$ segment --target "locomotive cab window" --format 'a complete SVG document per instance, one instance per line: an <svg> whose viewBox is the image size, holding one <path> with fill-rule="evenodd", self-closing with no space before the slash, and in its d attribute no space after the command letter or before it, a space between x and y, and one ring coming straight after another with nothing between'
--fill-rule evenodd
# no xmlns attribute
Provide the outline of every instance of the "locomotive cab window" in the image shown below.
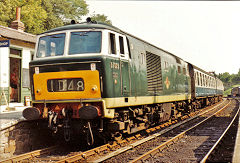
<svg viewBox="0 0 240 163"><path fill-rule="evenodd" d="M100 53L101 51L102 33L98 31L84 31L86 32L80 31L82 32L71 32L69 49L69 53L70 55L88 53Z"/></svg>
<svg viewBox="0 0 240 163"><path fill-rule="evenodd" d="M64 53L65 40L66 34L64 33L60 34L58 34L46 36L40 37L38 44L38 47L36 55L37 58L47 57L56 56L62 56Z"/></svg>
<svg viewBox="0 0 240 163"><path fill-rule="evenodd" d="M124 50L124 44L123 37L121 36L119 36L119 42L120 54L123 58L125 53Z"/></svg>
<svg viewBox="0 0 240 163"><path fill-rule="evenodd" d="M115 34L111 33L109 35L109 54L116 54L116 45Z"/></svg>

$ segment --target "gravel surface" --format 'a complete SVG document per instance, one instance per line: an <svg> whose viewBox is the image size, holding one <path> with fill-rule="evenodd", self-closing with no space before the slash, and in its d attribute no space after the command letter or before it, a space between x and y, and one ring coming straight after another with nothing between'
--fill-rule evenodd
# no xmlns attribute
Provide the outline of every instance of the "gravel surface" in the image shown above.
<svg viewBox="0 0 240 163"><path fill-rule="evenodd" d="M160 156L157 155L149 161L153 162L159 161L162 162L200 162L202 158L206 155L211 148L219 138L225 130L235 114L236 113L235 104L227 108L216 116L212 118L208 121L194 130L187 133L185 137L181 139L165 150L162 151Z"/></svg>

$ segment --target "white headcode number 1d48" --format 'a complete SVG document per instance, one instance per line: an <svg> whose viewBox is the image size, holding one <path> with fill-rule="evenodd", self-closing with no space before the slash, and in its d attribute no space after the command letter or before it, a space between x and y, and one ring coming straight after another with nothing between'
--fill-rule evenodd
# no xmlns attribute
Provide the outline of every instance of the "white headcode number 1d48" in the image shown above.
<svg viewBox="0 0 240 163"><path fill-rule="evenodd" d="M51 79L47 81L47 87L49 92L58 92L75 91L84 91L84 80L81 78L73 78L69 79Z"/></svg>

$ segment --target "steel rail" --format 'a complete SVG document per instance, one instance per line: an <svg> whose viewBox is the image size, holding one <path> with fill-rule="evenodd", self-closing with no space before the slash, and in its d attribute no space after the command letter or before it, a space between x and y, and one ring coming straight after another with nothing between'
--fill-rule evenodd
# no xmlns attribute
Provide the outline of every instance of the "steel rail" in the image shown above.
<svg viewBox="0 0 240 163"><path fill-rule="evenodd" d="M229 103L222 108L218 111L212 115L203 120L197 124L186 130L182 132L176 136L167 141L163 143L157 147L149 151L132 161L129 163L135 163L140 161L141 160L145 160L151 157L153 153L154 154L159 152L157 151L161 151L161 149L163 149L168 145L172 144L175 140L177 140L185 135L186 133L200 125L220 112L228 106L231 102L230 100Z"/></svg>
<svg viewBox="0 0 240 163"><path fill-rule="evenodd" d="M85 158L96 154L107 150L110 150L110 146L112 145L109 144L105 144L105 145L98 147L95 148L81 153L67 158L57 161L56 163L67 163L76 162L80 160L85 159Z"/></svg>
<svg viewBox="0 0 240 163"><path fill-rule="evenodd" d="M226 129L218 140L209 151L205 156L200 162L201 163L205 163L212 152L216 147L222 139L223 137L232 125L236 118L239 112L240 108L240 105L236 114Z"/></svg>
<svg viewBox="0 0 240 163"><path fill-rule="evenodd" d="M165 133L166 133L179 126L192 120L196 118L213 110L221 105L226 101L221 102L223 103L218 104L209 110L206 110L198 115L197 115L186 120L178 123L173 126L167 128L159 132L142 139L136 142L126 146L122 148L112 152L106 156L105 157L101 157L100 159L92 161L90 162L102 162L113 157L129 150L146 142L156 138L160 136ZM147 129L150 130L152 129Z"/></svg>
<svg viewBox="0 0 240 163"><path fill-rule="evenodd" d="M49 153L57 149L60 146L52 146L47 148L46 148L38 150L37 150L30 152L15 156L12 157L8 159L2 160L0 160L1 163L8 163L19 162L26 159L30 159L35 157L38 156L48 153Z"/></svg>

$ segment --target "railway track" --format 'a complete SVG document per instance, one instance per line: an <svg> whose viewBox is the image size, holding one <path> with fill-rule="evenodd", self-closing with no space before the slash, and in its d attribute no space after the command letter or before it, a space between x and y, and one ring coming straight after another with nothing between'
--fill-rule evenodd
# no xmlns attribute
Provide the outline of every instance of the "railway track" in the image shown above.
<svg viewBox="0 0 240 163"><path fill-rule="evenodd" d="M42 155L51 153L51 152L56 150L60 147L56 146L52 146L47 148L46 148L38 150L37 150L23 154L12 157L8 159L2 160L0 162L2 163L6 163L21 162L23 160L30 160L35 157Z"/></svg>
<svg viewBox="0 0 240 163"><path fill-rule="evenodd" d="M151 136L146 136L139 134L133 136L129 138L125 139L121 141L115 142L112 144L107 144L97 148L93 149L90 150L60 161L57 163L64 162L74 162L78 161L91 162L128 162L132 160L131 157L125 156L125 152L136 150L134 149L146 143L158 138L162 135L171 131L174 133L174 129L178 128L182 128L183 124L185 127L189 126L189 122L195 123L193 122L198 121L203 118L202 115L207 115L212 114L228 103L229 103L226 99L224 102L215 105L195 112L190 114L191 115L181 117L181 119L169 122L163 124L147 130L145 132ZM120 158L127 158L127 160L124 160ZM116 157L118 157L119 155L120 159Z"/></svg>
<svg viewBox="0 0 240 163"><path fill-rule="evenodd" d="M144 145L149 144L157 144L156 141L159 142L159 138L162 142L166 143L170 137L174 137L173 135L185 129L203 119L211 114L217 110L221 107L229 103L227 99L225 101L215 105L212 107L208 107L190 114L182 117L178 120L168 122L145 131L145 134L138 134L133 136L117 142L113 142L112 144L106 144L96 148L84 151L76 152L64 157L57 157L47 156L41 157L41 155L37 155L37 159L34 155L28 154L31 155L27 158L24 158L26 162L72 162L80 161L88 162L112 162L121 161L127 162L132 161L137 158L137 156L129 157L129 153L136 152L143 154L151 150L150 147L145 148ZM149 150L147 151L138 152L141 147ZM119 159L120 158L126 158L124 159Z"/></svg>
<svg viewBox="0 0 240 163"><path fill-rule="evenodd" d="M163 135L150 142L147 142L143 145L126 152L126 153L112 157L111 159L104 159L95 161L97 162L113 162L117 160L124 162L130 162L132 163L145 161L148 162L205 162L208 158L208 157L232 124L238 113L239 108L235 108L235 104L234 102L222 108L211 116L207 115L206 117L196 124L191 127L176 130L173 132L177 135L170 133Z"/></svg>

